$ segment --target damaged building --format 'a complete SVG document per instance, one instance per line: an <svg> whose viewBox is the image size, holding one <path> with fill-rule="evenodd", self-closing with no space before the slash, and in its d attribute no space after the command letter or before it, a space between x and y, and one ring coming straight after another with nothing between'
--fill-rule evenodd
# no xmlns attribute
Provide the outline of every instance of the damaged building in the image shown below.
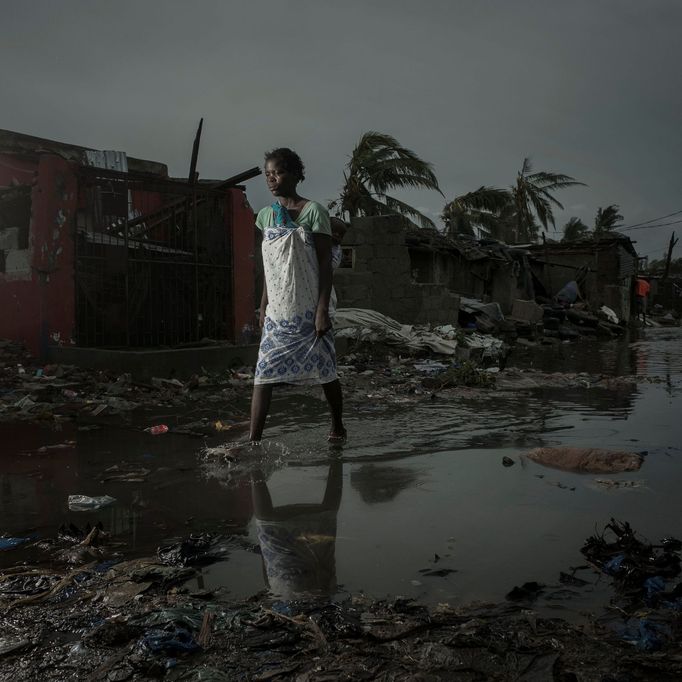
<svg viewBox="0 0 682 682"><path fill-rule="evenodd" d="M605 238L570 242L548 242L544 245L528 246L534 278L539 284L536 295L551 298L568 282L579 277L581 294L594 310L604 305L612 309L620 320L629 320L633 309L634 292L633 283L638 271L639 257L635 249L633 241L626 236L615 233Z"/></svg>
<svg viewBox="0 0 682 682"><path fill-rule="evenodd" d="M69 345L91 348L159 348L195 343L206 338L222 341L236 341L243 327L254 320L254 217L241 183L261 172L255 168L218 183L170 178L165 164L133 158L122 152L105 152L0 130L0 305L0 337L24 341L31 352L44 358L51 345Z"/></svg>
<svg viewBox="0 0 682 682"><path fill-rule="evenodd" d="M582 296L595 311L604 305L614 310L620 320L629 320L633 297L632 283L638 271L638 257L631 239L617 234L604 239L570 243L549 243L537 245L509 245L492 240L478 240L463 236L455 240L434 229L418 228L408 220L399 216L379 216L353 219L344 241L344 262L335 275L335 285L341 306L371 308L404 323L456 323L460 307L467 308L465 302L496 303L502 315L513 317L523 301L549 302L565 284L580 275Z"/></svg>

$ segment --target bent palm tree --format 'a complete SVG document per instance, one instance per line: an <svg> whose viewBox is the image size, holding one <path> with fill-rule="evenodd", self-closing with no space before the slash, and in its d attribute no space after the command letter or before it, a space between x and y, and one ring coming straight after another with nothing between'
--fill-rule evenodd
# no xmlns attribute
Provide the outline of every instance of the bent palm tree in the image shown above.
<svg viewBox="0 0 682 682"><path fill-rule="evenodd" d="M482 186L476 190L455 198L446 204L441 215L445 225L448 236L454 237L460 234L476 236L476 228L480 228L489 235L500 236L501 229L500 220L500 213L510 201L510 194L505 190L486 186Z"/></svg>
<svg viewBox="0 0 682 682"><path fill-rule="evenodd" d="M619 212L619 205L610 205L603 209L599 206L595 219L595 230L594 228L595 237L601 237L615 229L619 223L623 221L623 217Z"/></svg>
<svg viewBox="0 0 682 682"><path fill-rule="evenodd" d="M576 217L571 217L568 222L564 226L563 231L564 235L561 241L574 241L583 239L589 236L589 228L583 221Z"/></svg>
<svg viewBox="0 0 682 682"><path fill-rule="evenodd" d="M568 187L585 184L567 175L549 172L532 172L532 166L529 158L525 158L521 169L517 175L516 184L511 187L512 203L511 219L512 237L517 243L536 240L538 233L538 224L535 218L546 229L550 223L554 226L553 206L563 209L563 205L552 195L554 191Z"/></svg>
<svg viewBox="0 0 682 682"><path fill-rule="evenodd" d="M396 139L389 135L373 131L369 131L362 136L352 153L351 158L344 173L344 185L339 199L330 203L330 209L336 209L338 214L351 217L390 214L400 214L414 219L422 226L435 227L432 221L415 208L386 193L392 190L406 187L436 190L442 194L430 163L423 161L412 151L400 145Z"/></svg>

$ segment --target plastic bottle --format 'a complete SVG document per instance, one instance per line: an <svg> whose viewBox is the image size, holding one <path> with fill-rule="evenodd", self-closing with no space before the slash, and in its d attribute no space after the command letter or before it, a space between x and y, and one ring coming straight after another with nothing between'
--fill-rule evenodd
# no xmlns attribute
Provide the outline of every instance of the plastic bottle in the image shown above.
<svg viewBox="0 0 682 682"><path fill-rule="evenodd" d="M145 431L153 435L159 435L167 433L169 430L168 426L164 424L156 425L147 428Z"/></svg>

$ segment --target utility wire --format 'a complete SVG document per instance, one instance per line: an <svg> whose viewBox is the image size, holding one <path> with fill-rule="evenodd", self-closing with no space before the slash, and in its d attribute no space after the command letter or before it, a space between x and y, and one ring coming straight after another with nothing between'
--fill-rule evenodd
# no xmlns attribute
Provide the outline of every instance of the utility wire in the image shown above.
<svg viewBox="0 0 682 682"><path fill-rule="evenodd" d="M631 225L618 226L613 229L621 230L634 229L634 228L650 224L682 213L682 209L674 212L663 216Z"/></svg>
<svg viewBox="0 0 682 682"><path fill-rule="evenodd" d="M632 230L656 228L673 225L682 223L682 219L665 223L648 225L642 224L641 225L626 227L628 228L615 227L614 230L622 230L623 232Z"/></svg>

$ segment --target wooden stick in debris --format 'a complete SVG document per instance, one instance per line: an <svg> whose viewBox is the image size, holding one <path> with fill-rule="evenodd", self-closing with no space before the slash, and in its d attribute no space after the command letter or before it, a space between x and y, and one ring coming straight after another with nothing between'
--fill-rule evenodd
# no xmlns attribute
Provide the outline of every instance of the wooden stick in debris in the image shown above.
<svg viewBox="0 0 682 682"><path fill-rule="evenodd" d="M211 611L205 610L202 625L197 641L200 646L204 649L207 649L210 645L212 637L212 631L215 618L215 613Z"/></svg>
<svg viewBox="0 0 682 682"><path fill-rule="evenodd" d="M329 644L324 634L317 624L312 619L312 618L301 615L294 618L276 612L269 609L263 609L264 613L281 620L303 627L311 632L312 636L317 640L320 647L324 649L328 648Z"/></svg>
<svg viewBox="0 0 682 682"><path fill-rule="evenodd" d="M82 546L93 546L100 532L98 526L94 526L83 541L79 544Z"/></svg>
<svg viewBox="0 0 682 682"><path fill-rule="evenodd" d="M85 566L77 568L67 574L54 586L48 591L22 598L19 598L9 604L5 612L6 614L16 606L23 606L34 603L38 603L47 599L60 591L70 583L76 575L87 572L96 565L96 562L92 562Z"/></svg>

